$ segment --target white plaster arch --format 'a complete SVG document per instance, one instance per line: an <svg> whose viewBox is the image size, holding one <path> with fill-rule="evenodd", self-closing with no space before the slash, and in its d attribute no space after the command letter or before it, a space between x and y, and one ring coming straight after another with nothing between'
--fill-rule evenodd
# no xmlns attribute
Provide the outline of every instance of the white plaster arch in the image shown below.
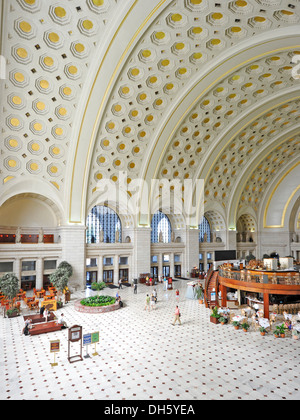
<svg viewBox="0 0 300 420"><path fill-rule="evenodd" d="M273 181L263 199L259 211L259 219L260 229L287 230L289 229L289 224L290 214L295 203L300 195L300 186L299 182L300 176L300 162L298 156L287 164L281 171Z"/></svg>
<svg viewBox="0 0 300 420"><path fill-rule="evenodd" d="M132 0L129 6L127 2L127 9L122 11L116 20L115 26L111 28L111 32L116 32L111 37L111 41L108 45L108 39L104 49L106 53L99 55L100 63L95 61L91 75L91 83L77 113L76 120L77 122L72 135L77 139L70 153L70 161L75 163L69 167L67 178L68 182L67 189L67 203L69 223L77 223L81 224L85 218L85 210L87 194L87 185L94 145L101 118L103 114L111 89L135 43L151 23L161 8L168 5L167 0L154 0L150 2L140 2ZM102 98L100 106L94 106L99 103L99 98ZM141 25L137 29L137 18Z"/></svg>
<svg viewBox="0 0 300 420"><path fill-rule="evenodd" d="M236 222L239 216L243 210L238 208L242 192L249 178L253 172L272 150L276 149L279 145L283 143L287 140L291 138L300 134L300 128L299 123L298 125L294 125L273 138L271 143L266 144L266 146L260 151L259 155L254 155L245 168L242 175L235 184L233 188L229 203L227 217L229 227L235 228Z"/></svg>
<svg viewBox="0 0 300 420"><path fill-rule="evenodd" d="M18 180L10 187L7 183L2 191L0 201L0 207L6 202L14 197L25 195L29 195L33 196L38 197L47 203L52 209L56 216L57 222L57 226L62 225L66 223L65 213L60 198L57 193L55 188L46 183L39 179L36 179L34 183L31 179L25 177Z"/></svg>

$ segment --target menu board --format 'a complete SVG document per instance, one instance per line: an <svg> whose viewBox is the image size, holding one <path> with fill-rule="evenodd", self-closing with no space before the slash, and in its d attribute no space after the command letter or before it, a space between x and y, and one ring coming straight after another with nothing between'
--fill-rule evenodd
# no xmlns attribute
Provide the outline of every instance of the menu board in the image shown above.
<svg viewBox="0 0 300 420"><path fill-rule="evenodd" d="M70 328L69 329L69 340L73 342L75 342L81 340L82 336L82 327L80 326L74 326Z"/></svg>
<svg viewBox="0 0 300 420"><path fill-rule="evenodd" d="M60 340L53 340L55 341L50 341L50 352L53 353L60 352Z"/></svg>

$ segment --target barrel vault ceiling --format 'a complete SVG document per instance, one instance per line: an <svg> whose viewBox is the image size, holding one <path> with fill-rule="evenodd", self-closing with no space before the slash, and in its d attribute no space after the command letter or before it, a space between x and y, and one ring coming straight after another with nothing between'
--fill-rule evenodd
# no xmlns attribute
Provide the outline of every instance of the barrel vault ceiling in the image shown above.
<svg viewBox="0 0 300 420"><path fill-rule="evenodd" d="M18 193L31 193L29 186L37 180L65 210L64 221L69 221L71 197L76 193L72 181L77 165L89 166L78 188L82 194L78 200L82 211L78 221L83 222L88 208L97 201L97 187L105 177L118 184L121 170L126 173L126 183L130 196L132 180L139 178L161 178L169 181L201 178L205 180L205 201L208 209L219 208L226 225L230 219L229 213L234 212L233 221L241 209L250 207L256 213L271 181L297 161L300 155L300 134L299 119L300 97L299 80L292 76L294 56L300 55L300 3L295 0L246 0L229 1L196 0L154 1L147 19L139 12L149 0L6 0L2 2L1 54L7 60L6 79L1 81L1 129L0 194L7 196L15 188ZM117 56L118 66L113 69L102 67L107 94L88 104L88 99L96 85L95 70L109 52ZM137 35L122 44L115 34L119 27L124 29L134 14ZM100 110L96 121L90 121L91 133L78 133L78 121L88 118L90 107ZM79 136L87 149L86 156L77 155ZM211 82L208 75L215 75Z"/></svg>

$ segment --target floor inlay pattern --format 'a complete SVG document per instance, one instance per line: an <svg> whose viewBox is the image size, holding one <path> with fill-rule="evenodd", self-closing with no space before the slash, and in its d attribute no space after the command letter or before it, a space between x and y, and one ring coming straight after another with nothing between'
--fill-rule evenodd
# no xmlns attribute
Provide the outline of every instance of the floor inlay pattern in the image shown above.
<svg viewBox="0 0 300 420"><path fill-rule="evenodd" d="M91 400L196 400L229 399L233 400L300 399L300 379L299 358L300 342L290 338L276 339L271 334L261 338L259 332L236 330L230 325L222 326L209 323L210 311L196 301L185 298L186 281L177 281L174 286L180 290L179 306L182 313L182 325L172 326L176 302L175 291L163 291L163 286L158 284L158 302L152 312L144 311L146 294L152 292L149 287L139 284L137 296L133 292L133 288L126 287L119 291L126 306L118 311L96 315L79 313L74 310L74 302L85 295L84 291L73 293L71 302L58 312L63 312L68 325L82 325L84 334L100 331L100 342L97 346L98 356L92 356L95 346L89 346L90 359L71 364L67 360L68 352L67 330L31 337L27 337L21 334L24 325L23 317L8 319L0 318L0 343L1 347L0 372L0 400L68 399ZM52 367L53 356L50 352L50 340L61 339L61 350L56 357L57 367ZM115 296L117 289L105 289L104 294ZM79 343L74 343L71 350L77 355Z"/></svg>

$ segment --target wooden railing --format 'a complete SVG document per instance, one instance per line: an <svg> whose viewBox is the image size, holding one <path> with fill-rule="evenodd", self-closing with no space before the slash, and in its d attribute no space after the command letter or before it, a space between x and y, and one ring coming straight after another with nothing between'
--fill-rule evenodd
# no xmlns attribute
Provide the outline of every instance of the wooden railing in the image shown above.
<svg viewBox="0 0 300 420"><path fill-rule="evenodd" d="M220 276L229 279L236 280L249 283L260 283L277 285L300 285L300 273L294 272L279 273L277 272L259 272L255 273L249 270L244 271L232 270L224 269L219 267L219 272Z"/></svg>
<svg viewBox="0 0 300 420"><path fill-rule="evenodd" d="M208 290L209 284L212 276L214 272L213 267L214 266L211 266L208 271L205 279L204 292L204 299L205 307L209 307Z"/></svg>

